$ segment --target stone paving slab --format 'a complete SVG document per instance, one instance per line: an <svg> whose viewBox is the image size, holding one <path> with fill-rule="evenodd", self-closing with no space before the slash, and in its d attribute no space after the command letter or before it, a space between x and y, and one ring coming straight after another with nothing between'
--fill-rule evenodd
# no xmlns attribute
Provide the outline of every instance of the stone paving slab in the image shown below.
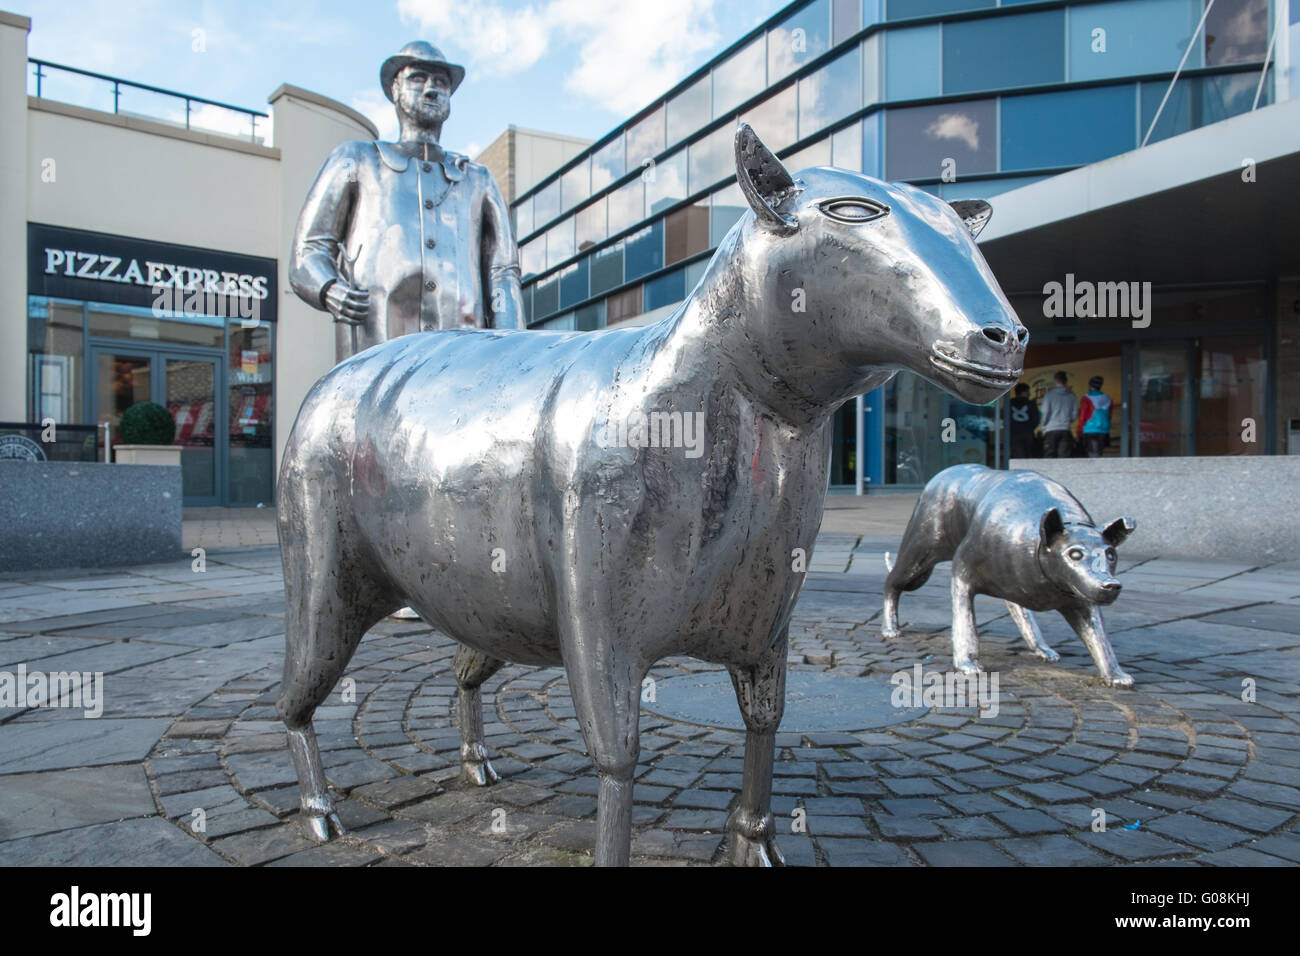
<svg viewBox="0 0 1300 956"><path fill-rule="evenodd" d="M588 865L594 841L595 785L563 671L508 665L484 687L486 738L503 783L481 790L460 782L451 640L417 622L382 622L367 635L349 668L356 699L336 691L316 715L322 758L349 834L322 848L306 840L297 823L297 784L274 708L283 653L283 592L275 547L209 548L203 573L190 560L132 568L0 576L0 669L104 671L104 716L90 721L69 708L0 709L0 863L324 865ZM1102 687L1084 647L1056 614L1040 616L1043 633L1063 659L1047 664L1026 651L1000 601L978 599L983 664L999 681L997 714L981 717L976 707L932 707L907 720L850 734L843 728L779 733L773 805L781 848L790 864L826 866L1293 865L1300 861L1300 600L1300 565L1234 566L1184 559L1156 559L1124 564L1125 592L1106 616L1118 657L1139 682L1133 691ZM884 643L878 629L885 552L898 546L885 521L855 533L848 505L829 514L791 625L790 668L798 673L861 681L861 694L879 693L885 678L914 668L940 675L950 660L948 568L902 601L903 635ZM701 866L719 861L726 816L736 806L743 765L743 733L659 713L647 704L635 792L633 863ZM698 661L674 657L651 670L656 681L717 670ZM266 512L239 534L274 534ZM902 497L889 506L896 529L912 508Z"/></svg>

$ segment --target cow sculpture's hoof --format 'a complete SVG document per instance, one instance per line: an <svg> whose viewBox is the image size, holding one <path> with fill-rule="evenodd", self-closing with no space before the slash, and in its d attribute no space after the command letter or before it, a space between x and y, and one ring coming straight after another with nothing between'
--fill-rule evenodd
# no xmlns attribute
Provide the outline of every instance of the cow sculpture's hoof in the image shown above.
<svg viewBox="0 0 1300 956"><path fill-rule="evenodd" d="M727 837L724 858L729 865L741 867L762 867L785 866L786 862L777 844L773 830L773 818L769 815L755 825L733 813L727 824Z"/></svg>
<svg viewBox="0 0 1300 956"><path fill-rule="evenodd" d="M301 822L308 835L316 842L323 843L330 841L331 833L335 835L343 835L345 831L336 812L331 811L326 814L302 812L301 817Z"/></svg>
<svg viewBox="0 0 1300 956"><path fill-rule="evenodd" d="M963 674L974 676L984 672L978 661L971 659L965 660L954 660L954 666L955 670Z"/></svg>
<svg viewBox="0 0 1300 956"><path fill-rule="evenodd" d="M1050 662L1056 662L1060 661L1060 657L1059 653L1052 649L1044 646L1034 651L1035 655L1041 659Z"/></svg>
<svg viewBox="0 0 1300 956"><path fill-rule="evenodd" d="M1130 688L1134 686L1134 678L1123 671L1117 671L1111 676L1107 682L1110 686L1115 687Z"/></svg>
<svg viewBox="0 0 1300 956"><path fill-rule="evenodd" d="M462 779L475 786L482 787L489 786L498 782L500 777L491 764L485 747L480 744L464 744L461 749L462 771Z"/></svg>

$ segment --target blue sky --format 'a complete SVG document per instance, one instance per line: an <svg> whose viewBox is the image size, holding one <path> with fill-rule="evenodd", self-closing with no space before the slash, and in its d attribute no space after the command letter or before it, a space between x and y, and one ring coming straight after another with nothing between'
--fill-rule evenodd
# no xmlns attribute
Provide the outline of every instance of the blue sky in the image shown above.
<svg viewBox="0 0 1300 956"><path fill-rule="evenodd" d="M443 140L448 147L473 154L490 143L509 124L594 139L608 131L784 5L788 0L459 0L384 0L375 3L335 0L203 2L199 0L41 0L0 0L0 7L33 18L28 55L266 112L267 95L285 82L333 97L372 117L386 138L395 130L391 107L378 86L379 64L408 40L428 39L467 69L466 80L455 96Z"/></svg>

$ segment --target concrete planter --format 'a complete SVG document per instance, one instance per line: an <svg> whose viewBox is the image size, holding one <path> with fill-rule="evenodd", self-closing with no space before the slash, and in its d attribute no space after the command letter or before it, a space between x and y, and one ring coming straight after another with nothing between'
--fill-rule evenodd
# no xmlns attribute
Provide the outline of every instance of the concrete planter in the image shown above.
<svg viewBox="0 0 1300 956"><path fill-rule="evenodd" d="M182 447L177 445L156 445L122 444L114 448L114 459L117 464L178 466L181 464L181 455Z"/></svg>

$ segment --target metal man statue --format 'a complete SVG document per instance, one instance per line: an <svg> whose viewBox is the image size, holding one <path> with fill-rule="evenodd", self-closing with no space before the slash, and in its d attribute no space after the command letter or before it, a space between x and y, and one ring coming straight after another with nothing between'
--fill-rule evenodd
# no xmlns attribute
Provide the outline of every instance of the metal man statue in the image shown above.
<svg viewBox="0 0 1300 956"><path fill-rule="evenodd" d="M426 42L411 42L383 63L380 74L383 90L395 106L401 129L398 143L355 141L343 143L329 155L307 195L296 229L288 279L298 296L314 307L332 313L336 323L336 362L376 344L410 332L461 327L524 328L518 259L506 205L488 169L440 146L441 129L450 112L450 98L463 79L464 68L447 62L438 48Z"/></svg>

